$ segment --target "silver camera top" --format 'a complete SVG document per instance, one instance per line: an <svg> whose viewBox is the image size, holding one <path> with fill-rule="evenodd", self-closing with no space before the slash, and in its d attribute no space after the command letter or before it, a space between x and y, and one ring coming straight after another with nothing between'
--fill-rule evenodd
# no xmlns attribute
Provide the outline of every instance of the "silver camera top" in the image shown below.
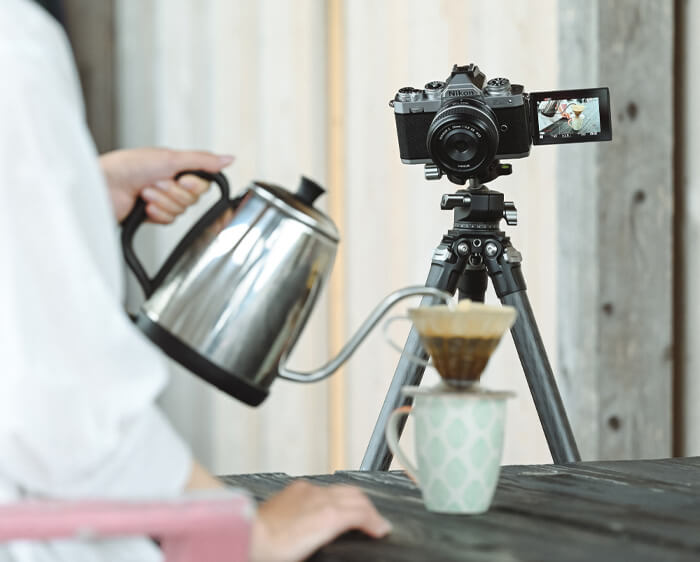
<svg viewBox="0 0 700 562"><path fill-rule="evenodd" d="M475 65L471 64L466 66L455 66L449 78L445 81L432 81L425 84L424 89L418 89L410 86L399 89L394 98L389 104L397 114L422 113L431 113L436 112L447 102L454 99L463 99L467 98L485 100L492 107L523 105L523 86L511 85L509 79L502 77L490 79L484 88L485 74Z"/></svg>

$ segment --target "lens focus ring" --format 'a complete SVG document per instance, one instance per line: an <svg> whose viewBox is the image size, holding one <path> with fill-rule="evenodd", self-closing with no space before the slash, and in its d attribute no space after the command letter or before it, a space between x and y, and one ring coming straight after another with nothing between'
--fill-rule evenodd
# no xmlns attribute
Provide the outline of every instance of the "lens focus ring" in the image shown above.
<svg viewBox="0 0 700 562"><path fill-rule="evenodd" d="M484 104L467 101L459 101L439 109L429 128L427 138L427 147L433 161L444 170L464 176L476 175L480 170L491 163L496 153L498 145L498 136L497 121L490 108Z"/></svg>

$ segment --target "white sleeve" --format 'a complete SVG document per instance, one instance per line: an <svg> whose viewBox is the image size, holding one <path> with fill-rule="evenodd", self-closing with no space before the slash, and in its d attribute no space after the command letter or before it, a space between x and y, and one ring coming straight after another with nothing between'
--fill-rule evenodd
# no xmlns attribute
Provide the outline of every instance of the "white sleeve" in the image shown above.
<svg viewBox="0 0 700 562"><path fill-rule="evenodd" d="M29 493L61 497L136 497L178 494L183 488L191 468L191 454L154 403L167 381L166 367L159 352L134 328L121 307L123 279L114 219L92 141L86 127L74 70L65 38L56 25L37 11L23 23L0 18L0 67L4 79L0 94L0 478Z"/></svg>

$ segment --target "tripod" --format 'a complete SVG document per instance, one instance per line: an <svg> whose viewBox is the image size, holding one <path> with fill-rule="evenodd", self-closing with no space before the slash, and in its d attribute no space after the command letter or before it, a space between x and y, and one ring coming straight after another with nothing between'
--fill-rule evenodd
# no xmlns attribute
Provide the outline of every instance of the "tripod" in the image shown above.
<svg viewBox="0 0 700 562"><path fill-rule="evenodd" d="M517 225L517 212L512 202L505 202L502 193L488 189L483 183L511 172L510 165L495 164L489 177L470 180L469 189L442 196L441 209L454 211L454 224L434 251L426 286L439 288L453 294L458 290L458 299L468 298L483 303L489 277L501 302L514 307L518 314L511 332L553 460L557 464L576 462L580 457L535 320L526 292L526 285L521 269L521 255L512 245L509 238L498 227L504 217L508 225ZM412 328L409 334L360 468L362 470L388 470L393 457L385 441L384 432L389 415L397 408L411 403L412 398L400 396L403 385L420 385L425 367L411 360L411 356L427 357L416 330ZM422 299L421 305L436 304L436 297L427 296ZM405 416L398 429L401 434L406 420Z"/></svg>

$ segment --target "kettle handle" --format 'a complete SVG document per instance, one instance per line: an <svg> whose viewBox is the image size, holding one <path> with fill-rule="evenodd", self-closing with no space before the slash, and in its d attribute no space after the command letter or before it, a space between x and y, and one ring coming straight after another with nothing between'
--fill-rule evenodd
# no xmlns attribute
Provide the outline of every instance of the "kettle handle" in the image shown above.
<svg viewBox="0 0 700 562"><path fill-rule="evenodd" d="M146 207L147 203L140 197L130 213L122 222L121 240L124 259L144 291L146 298L151 295L159 283L159 279L165 272L163 267L153 279L149 277L133 249L133 239L137 230L147 219ZM229 183L222 173L212 173L201 170L191 170L178 173L174 179L178 179L184 175L195 175L206 180L217 184L221 192L221 199L215 206L223 203L228 204L230 197Z"/></svg>

